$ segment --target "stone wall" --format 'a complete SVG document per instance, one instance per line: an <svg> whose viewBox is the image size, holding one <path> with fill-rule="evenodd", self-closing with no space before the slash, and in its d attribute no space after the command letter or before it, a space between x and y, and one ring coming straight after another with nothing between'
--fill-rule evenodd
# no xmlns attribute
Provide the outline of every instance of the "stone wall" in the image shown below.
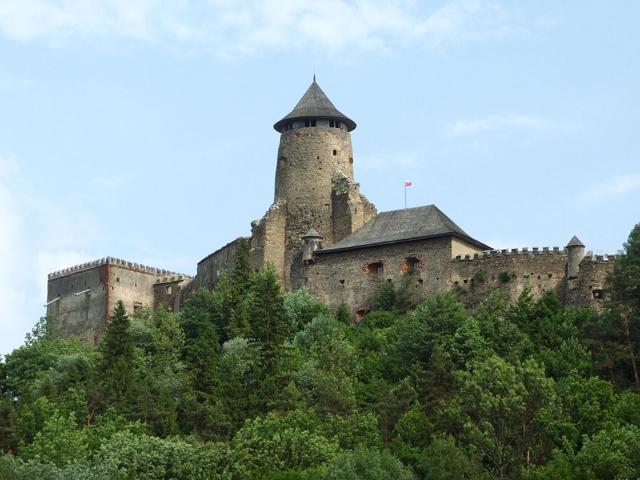
<svg viewBox="0 0 640 480"><path fill-rule="evenodd" d="M373 307L372 302L378 282L392 280L395 286L399 286L406 271L409 259L417 259L416 272L410 275L410 288L415 302L425 297L448 288L451 262L451 240L447 238L436 238L398 244L381 246L331 253L316 252L315 263L304 266L300 260L293 265L292 274L296 288L307 286L312 294L333 308L346 304L355 315L364 313ZM370 272L369 266L380 261L384 266L384 272L377 274Z"/></svg>
<svg viewBox="0 0 640 480"><path fill-rule="evenodd" d="M602 301L607 275L613 264L613 256L594 256L588 255L580 262L579 271L576 281L568 282L566 276L566 268L568 260L567 249L543 248L502 250L481 253L476 255L458 256L452 261L451 276L451 286L459 288L466 301L473 304L480 302L493 290L500 289L511 300L515 300L527 287L535 297L539 297L546 290L554 290L565 305L598 307Z"/></svg>
<svg viewBox="0 0 640 480"><path fill-rule="evenodd" d="M555 290L562 300L564 296L565 267L567 260L567 252L556 247L552 248L545 248L541 249L537 248L520 250L516 249L485 252L479 254L460 256L455 257L451 264L451 286L460 288L466 296L466 300L472 303L476 303L487 297L492 290L501 289L510 300L515 300L526 287L530 288L533 295L538 296L547 290Z"/></svg>
<svg viewBox="0 0 640 480"><path fill-rule="evenodd" d="M201 260L197 265L197 272L195 288L203 288L212 289L217 282L221 274L226 271L231 271L233 268L236 248L238 243L244 237L239 237Z"/></svg>
<svg viewBox="0 0 640 480"><path fill-rule="evenodd" d="M167 311L174 312L180 311L181 305L191 294L191 285L195 282L191 277L177 276L172 277L166 277L161 279L157 279L153 287L153 309L163 306Z"/></svg>
<svg viewBox="0 0 640 480"><path fill-rule="evenodd" d="M106 327L108 298L109 294L108 277L108 267L105 263L88 268L71 272L65 275L50 276L48 282L47 302L51 302L47 308L47 314L51 319L54 329L64 335L69 336L77 336L95 344L98 338Z"/></svg>
<svg viewBox="0 0 640 480"><path fill-rule="evenodd" d="M106 328L109 317L112 313L117 301L122 301L128 313L133 313L137 308L144 307L153 308L156 304L154 293L154 287L158 281L171 276L178 277L176 273L111 257L101 259L48 274L48 285L47 302L51 302L47 308L47 314L52 316L54 326L64 335L81 337L93 343L97 341ZM183 282L190 277L182 276Z"/></svg>
<svg viewBox="0 0 640 480"><path fill-rule="evenodd" d="M614 255L598 255L594 256L589 252L580 263L579 273L577 281L574 286L570 284L567 294L568 302L573 305L584 306L592 306L601 304L606 295L606 282L608 274L612 272L616 256Z"/></svg>
<svg viewBox="0 0 640 480"><path fill-rule="evenodd" d="M359 187L353 180L353 157L350 133L345 129L318 126L284 131L281 136L277 160L274 203L260 222L255 222L252 231L252 257L257 268L262 268L268 263L273 263L285 289L291 288L291 267L294 257L299 254L302 244L302 238L310 228L316 229L323 238L325 245L332 245L339 238L343 238L375 215L375 208L359 191ZM336 193L336 184L345 188Z"/></svg>

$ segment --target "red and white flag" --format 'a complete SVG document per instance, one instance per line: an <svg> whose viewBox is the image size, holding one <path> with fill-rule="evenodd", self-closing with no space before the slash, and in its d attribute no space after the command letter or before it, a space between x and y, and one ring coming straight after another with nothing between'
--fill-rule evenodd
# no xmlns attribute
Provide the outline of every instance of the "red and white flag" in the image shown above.
<svg viewBox="0 0 640 480"><path fill-rule="evenodd" d="M409 180L405 180L404 183L404 187L410 187L412 186L412 182Z"/></svg>

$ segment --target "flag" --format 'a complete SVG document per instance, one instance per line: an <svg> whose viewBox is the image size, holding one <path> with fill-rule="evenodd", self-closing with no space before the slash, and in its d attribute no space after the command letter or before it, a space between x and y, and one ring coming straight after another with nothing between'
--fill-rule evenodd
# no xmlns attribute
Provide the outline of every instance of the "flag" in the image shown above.
<svg viewBox="0 0 640 480"><path fill-rule="evenodd" d="M412 182L408 180L405 180L404 183L404 187L410 187L412 186Z"/></svg>

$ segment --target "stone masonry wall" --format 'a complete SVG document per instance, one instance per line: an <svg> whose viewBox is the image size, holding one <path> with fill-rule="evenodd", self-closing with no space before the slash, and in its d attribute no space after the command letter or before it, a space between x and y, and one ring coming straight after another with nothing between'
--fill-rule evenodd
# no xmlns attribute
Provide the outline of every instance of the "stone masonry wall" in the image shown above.
<svg viewBox="0 0 640 480"><path fill-rule="evenodd" d="M47 314L52 316L54 325L64 335L81 337L93 343L97 342L107 326L108 318L112 313L117 301L122 300L128 313L132 313L139 307L155 307L154 285L161 279L176 274L167 270L159 269L111 257L101 259L49 274L48 285L47 302L51 302L47 308ZM52 302L56 298L60 299Z"/></svg>
<svg viewBox="0 0 640 480"><path fill-rule="evenodd" d="M302 246L302 237L311 228L315 228L322 236L326 245L334 244L332 199L333 179L342 177L352 181L353 177L351 136L349 132L335 128L309 127L282 133L278 155L278 167L276 175L276 200L285 200L286 220L284 248L284 285L287 289L290 282L289 275L290 267L293 257Z"/></svg>
<svg viewBox="0 0 640 480"><path fill-rule="evenodd" d="M581 262L577 281L568 283L566 277L566 267L568 259L567 251L555 247L551 248L516 249L486 252L476 255L458 256L452 261L451 276L451 286L459 288L469 303L477 303L483 299L494 289L501 289L510 300L515 300L525 288L529 288L534 297L539 297L545 290L554 290L565 305L598 307L604 296L602 291L605 287L607 275L613 264L613 256L608 257L587 255Z"/></svg>
<svg viewBox="0 0 640 480"><path fill-rule="evenodd" d="M530 288L533 295L538 296L547 290L555 290L562 300L564 296L565 267L567 260L566 251L556 248L517 249L494 251L471 255L457 256L451 263L451 277L450 286L459 287L469 303L477 303L487 296L492 290L501 289L509 299L514 300L519 296L526 287Z"/></svg>
<svg viewBox="0 0 640 480"><path fill-rule="evenodd" d="M206 257L199 262L197 266L196 288L206 288L211 289L214 287L222 273L233 269L235 252L238 242L244 237L239 237Z"/></svg>
<svg viewBox="0 0 640 480"><path fill-rule="evenodd" d="M106 327L108 294L108 266L104 264L88 269L75 271L63 276L49 276L48 285L47 302L51 302L47 308L47 314L51 319L54 329L64 335L80 337L94 344ZM76 294L88 289L88 293Z"/></svg>
<svg viewBox="0 0 640 480"><path fill-rule="evenodd" d="M407 259L418 259L417 271L410 276L410 286L415 301L448 288L451 262L451 242L447 237L392 245L372 247L333 253L317 253L315 263L305 266L300 262L296 262L291 270L296 288L306 286L314 296L325 302L333 309L344 303L356 314L365 312L373 308L372 301L378 282L392 280L395 286L400 285L404 273L408 268ZM371 273L367 267L374 262L383 262L385 272L378 274Z"/></svg>

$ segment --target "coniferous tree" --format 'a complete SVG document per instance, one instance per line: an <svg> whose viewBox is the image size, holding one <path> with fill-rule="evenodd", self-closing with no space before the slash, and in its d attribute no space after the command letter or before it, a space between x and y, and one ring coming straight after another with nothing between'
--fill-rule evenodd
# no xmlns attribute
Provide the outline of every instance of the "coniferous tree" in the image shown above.
<svg viewBox="0 0 640 480"><path fill-rule="evenodd" d="M106 405L113 405L121 411L126 411L131 396L134 379L134 348L130 332L130 321L123 303L119 301L117 303L101 344L102 360L98 370L103 400Z"/></svg>
<svg viewBox="0 0 640 480"><path fill-rule="evenodd" d="M243 305L244 314L250 321L250 337L259 342L261 347L263 364L267 372L272 372L278 355L281 350L283 343L288 336L288 331L283 296L276 273L270 265L266 270L254 274Z"/></svg>
<svg viewBox="0 0 640 480"><path fill-rule="evenodd" d="M216 374L216 367L220 349L218 333L214 320L216 311L216 306L213 294L205 289L201 289L185 303L181 316L181 326L184 333L184 345L182 353L182 357L191 376L193 388L197 391L208 392L213 391Z"/></svg>

